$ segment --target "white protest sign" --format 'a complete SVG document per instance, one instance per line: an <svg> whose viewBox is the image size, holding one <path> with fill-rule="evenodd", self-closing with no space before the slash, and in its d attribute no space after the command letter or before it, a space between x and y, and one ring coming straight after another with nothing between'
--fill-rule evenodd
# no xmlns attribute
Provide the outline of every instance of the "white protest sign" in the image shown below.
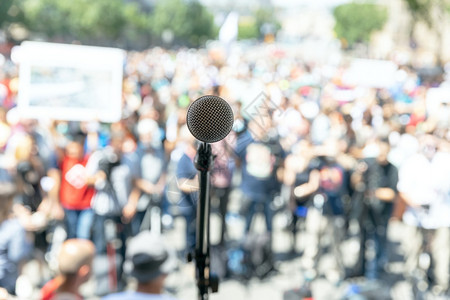
<svg viewBox="0 0 450 300"><path fill-rule="evenodd" d="M104 122L114 122L120 120L121 116L123 69L125 53L122 49L62 44L35 42L25 42L20 45L18 107L21 117L32 118L48 118L52 119L81 121L98 120Z"/></svg>

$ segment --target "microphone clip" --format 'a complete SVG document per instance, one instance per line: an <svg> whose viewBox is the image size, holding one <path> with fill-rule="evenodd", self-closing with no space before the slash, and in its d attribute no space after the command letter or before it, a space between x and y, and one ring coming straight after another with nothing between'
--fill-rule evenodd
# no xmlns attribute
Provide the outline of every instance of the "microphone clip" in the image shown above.
<svg viewBox="0 0 450 300"><path fill-rule="evenodd" d="M213 157L211 147L212 146L208 143L203 142L198 145L197 153L194 159L194 164L197 170L201 172L206 172L210 171L212 167Z"/></svg>

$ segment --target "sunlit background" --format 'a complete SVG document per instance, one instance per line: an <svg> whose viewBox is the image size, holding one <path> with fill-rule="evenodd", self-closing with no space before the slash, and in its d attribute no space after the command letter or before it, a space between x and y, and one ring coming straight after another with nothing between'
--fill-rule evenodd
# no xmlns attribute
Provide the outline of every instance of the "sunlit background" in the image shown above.
<svg viewBox="0 0 450 300"><path fill-rule="evenodd" d="M230 136L218 147L214 187L228 195L213 193L211 219L212 267L221 277L219 292L211 295L211 299L303 299L311 296L315 299L448 299L450 276L450 158L450 0L383 0L375 1L311 0L70 0L0 0L0 183L19 180L17 195L37 201L31 205L15 200L13 210L33 247L12 263L0 250L0 261L14 265L16 286L0 278L0 287L7 289L12 299L40 299L40 288L58 274L57 249L70 233L68 214L59 186L60 181L80 180L83 187L90 167L84 162L86 173L64 176L63 163L79 133L86 139L81 150L86 157L117 147L124 160L139 156L143 146L161 151L162 160L138 160L138 169L129 168L135 179L156 178L150 186L139 186L141 194L159 194L156 206L140 199L130 218L118 217L99 224L112 238L106 247L112 247L116 264L121 266L124 242L114 230L131 225L128 238L151 226L177 252L178 268L167 278L165 293L181 300L196 299L195 264L186 262L189 240L189 215L183 202L178 167L191 139L185 127L187 106L201 95L214 94L224 98L234 109L236 123ZM80 289L85 299L95 299L120 290L137 288L130 276L111 280L111 257L101 251L95 256L93 277ZM279 183L270 191L269 204L255 215L251 228L266 239L264 245L248 238L248 216L255 191L248 191L249 176L261 181L266 171ZM329 215L317 196L334 177L313 163L322 158L321 164L338 164L341 171L340 212ZM320 170L320 179L307 204L299 202L297 183L306 171L310 189L314 171ZM239 150L245 133L271 149L266 163L263 150L251 156L249 145L242 154ZM259 246L269 266L267 272L250 265L252 250ZM378 182L380 175L368 176L372 160L395 169ZM102 208L92 206L92 217L88 233L97 246L94 234ZM369 186L391 189L383 196ZM423 164L409 162L420 155ZM271 239L263 235L271 224ZM114 142L119 132L122 139L118 147ZM28 183L30 169L36 178ZM6 235L0 224L0 240ZM1 205L2 215L10 211Z"/></svg>

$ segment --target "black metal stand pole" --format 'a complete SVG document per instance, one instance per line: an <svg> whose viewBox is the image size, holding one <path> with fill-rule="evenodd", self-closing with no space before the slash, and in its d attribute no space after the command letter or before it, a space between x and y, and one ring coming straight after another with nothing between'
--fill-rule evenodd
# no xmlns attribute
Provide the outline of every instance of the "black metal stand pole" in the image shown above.
<svg viewBox="0 0 450 300"><path fill-rule="evenodd" d="M211 288L212 292L216 292L218 288L218 279L210 272L209 239L210 194L209 191L209 173L212 162L212 153L210 144L206 143L202 143L198 148L197 155L194 162L196 167L199 172L199 197L197 205L196 228L196 239L195 254L196 274L199 297L200 300L208 300L209 290Z"/></svg>

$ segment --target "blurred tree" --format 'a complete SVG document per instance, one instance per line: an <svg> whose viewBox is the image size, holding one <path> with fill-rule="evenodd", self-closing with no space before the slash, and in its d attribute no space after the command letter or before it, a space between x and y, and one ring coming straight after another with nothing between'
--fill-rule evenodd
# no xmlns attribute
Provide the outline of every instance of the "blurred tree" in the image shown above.
<svg viewBox="0 0 450 300"><path fill-rule="evenodd" d="M11 18L10 13L9 11L13 3L13 0L3 0L1 1L0 2L0 28L2 28L3 24L9 20Z"/></svg>
<svg viewBox="0 0 450 300"><path fill-rule="evenodd" d="M242 17L239 19L238 28L238 39L242 40L243 39L256 39L260 37L259 30L255 17Z"/></svg>
<svg viewBox="0 0 450 300"><path fill-rule="evenodd" d="M121 0L98 0L94 1L82 0L61 1L57 0L19 0L25 19L24 21L25 25L31 32L40 34L51 39L55 39L60 41L69 42L76 40L86 44L109 45L125 40L124 33L129 26L139 31L149 25L148 16L140 12L139 8L136 3L125 3Z"/></svg>
<svg viewBox="0 0 450 300"><path fill-rule="evenodd" d="M274 16L274 11L266 8L260 8L253 12L251 16L247 16L241 17L239 21L238 38L241 39L257 39L259 38L264 39L268 35L275 36L278 31L281 27L280 23Z"/></svg>
<svg viewBox="0 0 450 300"><path fill-rule="evenodd" d="M204 43L209 39L213 38L217 33L213 20L213 15L202 5L198 1L192 0L166 0L157 2L153 15L152 24L152 31L156 36L163 40L163 35L169 33L173 36L174 44L198 47Z"/></svg>
<svg viewBox="0 0 450 300"><path fill-rule="evenodd" d="M32 33L38 33L43 36L50 38L67 37L67 39L72 39L75 34L76 36L76 27L74 23L75 21L70 14L71 6L66 1L60 2L56 0L44 0L40 1L32 0L21 0L19 2L24 14L25 18L24 22L26 27L30 29Z"/></svg>
<svg viewBox="0 0 450 300"><path fill-rule="evenodd" d="M427 25L431 26L432 22L431 15L432 0L404 0L406 3L413 20L414 25L419 20L424 21Z"/></svg>
<svg viewBox="0 0 450 300"><path fill-rule="evenodd" d="M69 1L51 0L0 0L0 29L4 29L11 23L19 24L30 31L32 37L37 37L52 41L65 42L70 43L75 41L89 45L116 46L131 49L138 49L147 48L151 44L163 43L170 44L173 40L177 45L198 46L217 35L217 29L214 25L212 16L209 11L196 0L161 0L151 5L146 2L138 0L73 0Z"/></svg>
<svg viewBox="0 0 450 300"><path fill-rule="evenodd" d="M261 9L256 10L255 15L256 21L256 25L259 31L260 37L264 38L267 35L275 35L277 31L281 28L281 26L277 19L274 16L274 11L272 10L267 9L263 8L259 8Z"/></svg>
<svg viewBox="0 0 450 300"><path fill-rule="evenodd" d="M372 3L361 3L350 3L337 6L333 12L336 23L334 29L338 38L346 45L350 48L357 43L367 43L370 39L371 34L375 31L382 29L387 20L388 16L386 8Z"/></svg>
<svg viewBox="0 0 450 300"><path fill-rule="evenodd" d="M19 6L17 4L18 0L0 0L0 32L2 29L5 34L7 39L10 40L11 38L11 31L14 31L13 27L14 28L20 27L26 30L23 26L13 26L18 25L22 22L24 18L23 13Z"/></svg>

